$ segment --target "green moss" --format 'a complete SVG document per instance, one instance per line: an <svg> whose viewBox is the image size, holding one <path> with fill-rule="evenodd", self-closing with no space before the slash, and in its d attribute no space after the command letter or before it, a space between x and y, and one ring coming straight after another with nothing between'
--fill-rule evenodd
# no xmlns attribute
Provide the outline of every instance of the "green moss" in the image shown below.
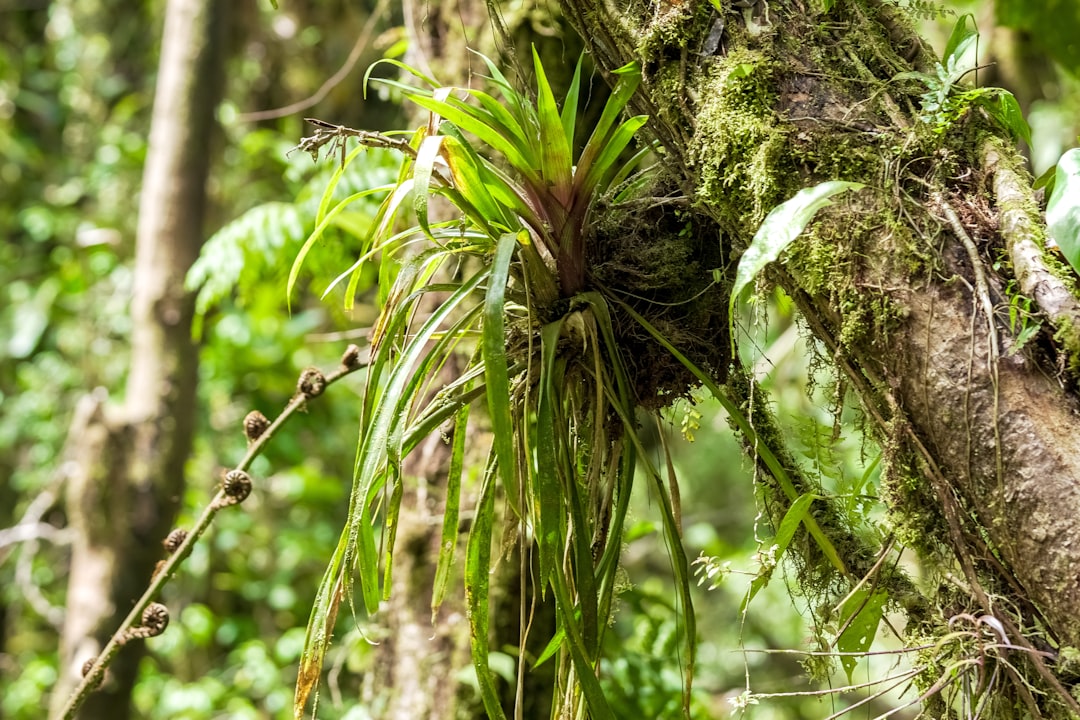
<svg viewBox="0 0 1080 720"><path fill-rule="evenodd" d="M698 199L716 209L720 223L733 228L756 226L770 209L792 192L798 182L786 152L790 127L777 122L773 108L776 103L776 66L761 53L743 48L735 50L711 66L700 87L700 105L691 156L699 173Z"/></svg>

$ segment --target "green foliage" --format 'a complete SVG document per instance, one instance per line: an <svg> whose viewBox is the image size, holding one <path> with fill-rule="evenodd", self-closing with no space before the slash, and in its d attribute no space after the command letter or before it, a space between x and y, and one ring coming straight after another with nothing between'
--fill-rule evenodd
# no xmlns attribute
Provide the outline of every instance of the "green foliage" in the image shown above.
<svg viewBox="0 0 1080 720"><path fill-rule="evenodd" d="M1048 202L1046 214L1049 236L1061 249L1067 261L1080 273L1080 150L1075 148L1066 152L1057 163L1053 189Z"/></svg>
<svg viewBox="0 0 1080 720"><path fill-rule="evenodd" d="M887 592L878 590L871 585L861 587L849 594L840 607L841 631L837 637L836 646L841 653L851 653L840 657L849 682L852 682L852 675L859 663L859 654L867 652L872 645L883 615L888 596Z"/></svg>
<svg viewBox="0 0 1080 720"><path fill-rule="evenodd" d="M934 20L946 16L950 11L944 7L941 3L934 0L885 0L888 4L908 9L915 17L926 20Z"/></svg>
<svg viewBox="0 0 1080 720"><path fill-rule="evenodd" d="M768 264L778 259L781 254L803 231L819 210L831 204L830 198L843 191L860 189L865 186L860 183L841 181L831 181L798 191L795 196L772 209L768 214L740 259L733 286L728 314L733 314L735 304L741 294Z"/></svg>
<svg viewBox="0 0 1080 720"><path fill-rule="evenodd" d="M429 91L384 80L431 114L430 126L410 135L407 142L351 133L372 143L394 146L405 155L397 178L374 217L350 273L356 274L378 252L385 281L382 312L372 332L372 347L348 520L312 611L295 698L295 711L300 714L316 684L341 600L350 595L357 571L365 609L373 614L389 590L393 545L392 531L380 555L377 539L383 519L391 528L401 490L401 461L432 428L451 416L463 430L474 398L485 397L493 441L465 555L465 585L478 690L489 717L503 717L490 661L488 613L492 539L510 528L530 528L539 556L534 593L554 595L557 625L552 647L561 687L576 687L575 694L555 693L562 712L614 718L596 675L616 588L623 525L635 470L641 462L661 502L661 518L677 581L684 632L684 688L688 694L696 633L689 596L688 570L670 497L656 470L645 460L634 432L636 407L605 295L587 288L585 241L595 201L641 157L620 161L645 118L619 119L641 76L636 66L625 67L581 155L574 157L580 65L560 111L538 57L534 54L537 102L516 90L494 65L484 57L497 97L479 89L441 88L408 66L387 60L433 86ZM429 400L423 399L451 352L472 347L471 363ZM428 214L428 194L443 195L462 215L458 221L432 222ZM392 232L410 194L417 225ZM355 196L330 202L330 187L317 216L328 219ZM420 316L418 302L433 291L445 295L436 308ZM496 513L495 495L500 489L511 511L507 518ZM442 547L453 546L456 526L444 523ZM319 230L315 230L294 263L295 276ZM423 239L431 246L406 257L402 248ZM439 576L445 579L450 558L441 557ZM360 150L345 158L346 168Z"/></svg>
<svg viewBox="0 0 1080 720"><path fill-rule="evenodd" d="M974 56L979 36L972 14L965 14L959 18L948 40L941 62L935 64L935 75L915 71L899 73L893 80L911 79L920 81L927 89L923 95L920 119L931 126L934 132L941 134L945 132L974 105L984 109L991 118L1017 138L1031 144L1031 131L1014 96L1004 89L983 87L960 89L958 84L963 77L974 70Z"/></svg>
<svg viewBox="0 0 1080 720"><path fill-rule="evenodd" d="M294 190L298 198L292 202L268 202L255 206L217 231L207 242L188 274L187 285L190 290L197 290L196 312L198 317L196 335L200 332L202 320L208 312L235 292L242 304L262 285L279 279L282 255L306 255L307 249L325 233L334 231L339 242L331 246L337 251L321 254L318 265L309 269L316 274L347 257L347 238L359 235L370 222L379 205L369 198L393 178L393 157L388 151L370 150L364 162L350 163L330 172L318 173ZM334 215L326 217L326 203L337 199ZM296 280L296 276L290 276L289 291ZM329 183L331 192L322 193Z"/></svg>

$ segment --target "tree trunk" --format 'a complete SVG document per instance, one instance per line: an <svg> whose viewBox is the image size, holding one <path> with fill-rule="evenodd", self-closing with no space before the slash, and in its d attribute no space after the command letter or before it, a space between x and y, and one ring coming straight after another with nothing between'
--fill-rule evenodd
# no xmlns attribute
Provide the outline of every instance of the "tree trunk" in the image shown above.
<svg viewBox="0 0 1080 720"><path fill-rule="evenodd" d="M607 72L635 59L641 62L645 81L637 103L667 153L665 163L702 214L695 222L714 223L727 255L746 249L768 210L803 188L834 178L863 182L869 186L823 214L766 275L795 300L807 323L862 400L869 424L885 451L884 490L904 540L929 560L947 548L957 564L934 562L943 573L959 566L971 608L1000 619L1011 642L1026 645L1025 633L1042 623L1055 647L1080 646L1080 409L1077 402L1077 304L1059 261L1043 257L1041 220L1020 160L1006 132L976 106L958 107L956 118L927 123L919 118L922 85L892 79L911 69L933 73L933 61L899 9L876 0L839 0L825 16L811 0L759 0L746 10L723 1L719 12L706 2L614 5L583 0L563 0L563 5ZM1009 306L1020 291L1036 301L1050 323L1025 350L1015 345L1021 326L1009 322Z"/></svg>
<svg viewBox="0 0 1080 720"><path fill-rule="evenodd" d="M184 277L201 247L214 110L221 94L225 3L212 0L170 0L167 8L148 154L140 200L132 316L132 356L124 404L115 407L96 395L83 399L74 431L73 458L80 468L69 481L66 504L71 526L76 531L68 588L68 613L62 633L61 676L52 696L53 713L59 710L79 677L81 665L99 651L148 582L176 512L184 486L184 465L189 453L194 419L198 353L189 333L194 300L184 291ZM142 643L132 643L118 656L102 689L88 699L80 717L119 719L130 717L129 697L142 651Z"/></svg>

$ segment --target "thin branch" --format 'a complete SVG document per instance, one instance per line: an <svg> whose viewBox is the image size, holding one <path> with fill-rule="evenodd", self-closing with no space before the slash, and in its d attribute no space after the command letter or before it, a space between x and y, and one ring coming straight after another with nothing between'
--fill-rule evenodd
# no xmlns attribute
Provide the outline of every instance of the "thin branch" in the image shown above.
<svg viewBox="0 0 1080 720"><path fill-rule="evenodd" d="M33 523L21 523L5 530L0 530L0 548L24 542L40 540L46 540L54 544L63 545L70 543L71 533L68 528L59 528L47 522L35 522Z"/></svg>
<svg viewBox="0 0 1080 720"><path fill-rule="evenodd" d="M41 520L46 511L56 503L58 488L54 485L43 489L27 507L18 523L13 526L0 531L0 551L7 546L38 539L45 539L58 544L66 544L69 540L65 531ZM11 551L0 552L0 564L4 562Z"/></svg>
<svg viewBox="0 0 1080 720"><path fill-rule="evenodd" d="M999 231L1004 242L1021 292L1035 301L1057 331L1066 335L1060 346L1075 347L1080 337L1080 303L1070 290L1069 282L1062 278L1046 260L1046 252L1040 244L1044 231L1029 180L1012 167L1006 156L1007 152L999 141L986 141L981 150L984 169L991 176L999 217Z"/></svg>
<svg viewBox="0 0 1080 720"><path fill-rule="evenodd" d="M351 73L364 50L370 46L371 36L377 23L386 12L389 5L389 0L380 0L368 18L345 62L330 78L325 81L315 93L304 99L283 107L278 108L239 114L236 119L242 123L276 119L309 109L320 102Z"/></svg>
<svg viewBox="0 0 1080 720"><path fill-rule="evenodd" d="M220 510L241 501L247 493L239 494L229 485L232 478L247 478L246 470L292 415L306 407L308 400L322 394L325 389L347 375L367 366L367 360L361 361L359 347L349 346L342 358L342 365L332 373L324 376L317 370L309 368L301 374L297 392L277 418L251 441L246 454L237 466L226 474L223 486L203 511L195 525L154 574L147 588L96 659L84 671L83 679L72 693L58 717L71 720L91 692L98 687L106 670L124 644L133 637L132 631L137 630L144 613L163 588L174 576L181 564L190 554L195 544L207 530Z"/></svg>

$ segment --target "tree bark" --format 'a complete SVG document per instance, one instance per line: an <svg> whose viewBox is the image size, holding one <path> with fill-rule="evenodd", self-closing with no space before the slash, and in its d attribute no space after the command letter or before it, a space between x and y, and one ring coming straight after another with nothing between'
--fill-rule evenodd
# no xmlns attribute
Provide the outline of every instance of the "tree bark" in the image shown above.
<svg viewBox="0 0 1080 720"><path fill-rule="evenodd" d="M962 570L974 606L1007 622L1010 632L1044 622L1054 644L1080 646L1080 412L1076 392L1076 302L1057 260L1047 259L1040 245L1041 219L1008 134L978 108L968 107L938 133L919 118L921 86L892 81L901 71L934 71L925 47L896 7L873 0L839 0L825 16L808 0L761 0L745 10L723 1L719 12L706 2L614 5L586 0L563 0L562 4L607 72L633 60L641 61L645 80L637 104L667 152L665 163L734 256L747 247L767 211L802 188L833 179L860 181L870 186L822 215L767 274L794 299L809 326L856 390L886 455L885 490L904 539L930 556L948 547ZM1025 350L1015 347L1020 326L1009 323L1010 300L1020 291L1041 303L1050 324ZM1010 612L993 596L1011 598L1019 612Z"/></svg>
<svg viewBox="0 0 1080 720"><path fill-rule="evenodd" d="M75 534L68 588L67 615L61 638L61 677L52 695L53 713L61 707L77 681L84 661L95 656L146 584L162 551L159 543L169 531L184 489L184 465L190 450L197 379L197 350L189 333L194 301L184 289L184 277L202 245L213 116L220 95L224 73L222 50L226 3L212 0L171 0L167 6L149 146L139 209L132 316L132 355L124 403L115 406L94 395L82 400L74 433L73 457L79 468L67 488L67 511ZM80 717L122 719L130 716L129 698L142 652L142 643L132 643L118 656L102 689L88 699Z"/></svg>

